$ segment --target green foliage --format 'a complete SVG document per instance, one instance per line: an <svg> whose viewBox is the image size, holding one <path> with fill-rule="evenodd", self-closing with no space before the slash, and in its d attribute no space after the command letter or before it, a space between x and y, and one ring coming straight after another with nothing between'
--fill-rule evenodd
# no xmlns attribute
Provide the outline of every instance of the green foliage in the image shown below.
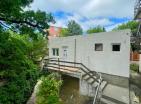
<svg viewBox="0 0 141 104"><path fill-rule="evenodd" d="M105 28L100 26L96 26L98 27L88 29L87 32L89 34L94 33L105 32Z"/></svg>
<svg viewBox="0 0 141 104"><path fill-rule="evenodd" d="M78 35L82 35L83 31L80 25L78 24L73 20L69 21L69 22L67 26L67 28L65 28L61 29L60 37L61 36L62 37L69 36Z"/></svg>
<svg viewBox="0 0 141 104"><path fill-rule="evenodd" d="M0 14L2 14L6 16L17 16L21 14L21 11L23 11L23 8L27 6L34 1L32 0L7 0L3 2L3 0L0 0Z"/></svg>
<svg viewBox="0 0 141 104"><path fill-rule="evenodd" d="M69 33L67 28L62 28L61 31L60 36L63 37L68 36Z"/></svg>
<svg viewBox="0 0 141 104"><path fill-rule="evenodd" d="M12 30L20 32L22 34L29 34L30 36L35 38L36 39L38 34L36 33L41 32L44 34L46 34L46 32L44 32L44 29L48 29L49 27L48 23L51 22L53 22L54 23L55 21L51 13L46 14L48 13L38 10L39 11L35 11L29 10L31 11L25 11L25 7L29 6L33 1L34 0L5 0L7 1L0 0L0 21L3 21L8 25L10 25L12 28ZM3 23L4 22L0 22L0 25L3 26L4 26Z"/></svg>
<svg viewBox="0 0 141 104"><path fill-rule="evenodd" d="M41 35L39 35L37 40L33 40L33 44L31 49L30 47L31 50L30 51L29 57L31 57L31 58L34 62L42 59L47 55L48 55L47 51L48 52L47 44L47 40Z"/></svg>
<svg viewBox="0 0 141 104"><path fill-rule="evenodd" d="M133 34L133 36L136 36L137 31L139 24L139 22L134 21L130 21L126 23L124 23L122 24L117 27L118 28L116 28L112 30L120 30L127 29L131 29L131 30Z"/></svg>
<svg viewBox="0 0 141 104"><path fill-rule="evenodd" d="M24 52L25 50L28 57L29 58L34 62L39 61L37 60L42 60L44 56L45 57L48 53L47 52L48 48L47 50L47 42L46 38L44 38L40 33L37 38L36 40L35 38L35 40L31 38L27 35L23 35L21 36L17 35L18 38L19 36L19 40L23 42L25 45L26 43L26 50L25 48Z"/></svg>
<svg viewBox="0 0 141 104"><path fill-rule="evenodd" d="M69 22L67 26L68 28L67 27L68 35L66 34L68 36L78 35L82 35L83 31L80 25L73 20L69 21Z"/></svg>
<svg viewBox="0 0 141 104"><path fill-rule="evenodd" d="M14 33L6 32L0 32L0 80L6 80L6 82L4 86L0 86L0 104L22 104L26 102L30 95L32 91L38 77L39 73L38 69L37 71L37 66L33 64L32 60L29 59L27 53L28 52L27 50L28 48L26 42L24 42L23 37Z"/></svg>
<svg viewBox="0 0 141 104"><path fill-rule="evenodd" d="M137 64L130 64L130 70L137 72L139 71L139 65Z"/></svg>
<svg viewBox="0 0 141 104"><path fill-rule="evenodd" d="M50 22L54 22L54 18L53 17L50 13L48 14L39 10L37 11L25 11L25 7L29 6L33 1L34 0L5 0L7 1L0 0L0 81L5 81L4 85L0 87L0 104L25 104L32 92L37 79L39 75L39 71L34 63L34 61L38 60L38 59L43 57L46 53L47 48L46 44L46 40L39 33L45 34L43 30L48 28L49 27L48 23ZM5 31L3 27L8 27L6 26L10 26L13 31L18 31L19 35L12 32L9 32ZM23 34L29 34L27 35L21 35Z"/></svg>
<svg viewBox="0 0 141 104"><path fill-rule="evenodd" d="M37 97L36 103L39 104L60 104L59 97L59 89L61 85L62 82L57 79L59 78L56 78L56 74L51 74L45 77L42 77L41 79L41 83L38 87L38 91L36 95L37 96L36 99Z"/></svg>
<svg viewBox="0 0 141 104"><path fill-rule="evenodd" d="M49 27L48 23L51 22L55 21L54 20L53 16L49 13L50 14L45 14L47 13L39 10L38 11L34 12L36 11L25 11L22 15L24 16L20 17L22 20L30 21L31 24L37 23L39 25L34 26L30 26L26 24L18 25L20 24L14 25L16 26L12 27L17 29L18 28L21 34L29 34L30 36L36 38L34 39L38 38L39 33L45 34L46 33L42 30L44 29L48 29Z"/></svg>

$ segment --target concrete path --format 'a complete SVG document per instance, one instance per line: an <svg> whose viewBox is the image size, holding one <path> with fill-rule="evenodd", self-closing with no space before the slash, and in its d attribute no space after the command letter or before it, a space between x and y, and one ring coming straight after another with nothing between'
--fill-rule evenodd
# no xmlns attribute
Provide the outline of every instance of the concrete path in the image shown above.
<svg viewBox="0 0 141 104"><path fill-rule="evenodd" d="M27 102L26 104L36 104L36 92L38 91L38 87L41 83L43 81L39 80L36 85L35 84L34 90L31 96Z"/></svg>
<svg viewBox="0 0 141 104"><path fill-rule="evenodd" d="M129 88L120 87L115 85L110 84L109 83L105 89L104 88L103 95L101 100L103 103L104 104L129 104Z"/></svg>
<svg viewBox="0 0 141 104"><path fill-rule="evenodd" d="M137 73L133 71L131 71L130 74L131 74L130 77L130 98L131 96L130 100L131 98L131 104L141 104L141 74Z"/></svg>

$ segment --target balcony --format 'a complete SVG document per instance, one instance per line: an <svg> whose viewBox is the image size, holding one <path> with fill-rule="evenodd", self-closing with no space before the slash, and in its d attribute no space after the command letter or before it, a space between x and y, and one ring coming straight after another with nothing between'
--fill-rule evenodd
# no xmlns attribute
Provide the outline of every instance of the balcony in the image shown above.
<svg viewBox="0 0 141 104"><path fill-rule="evenodd" d="M135 20L140 19L141 19L141 0L136 0L134 11L134 18Z"/></svg>

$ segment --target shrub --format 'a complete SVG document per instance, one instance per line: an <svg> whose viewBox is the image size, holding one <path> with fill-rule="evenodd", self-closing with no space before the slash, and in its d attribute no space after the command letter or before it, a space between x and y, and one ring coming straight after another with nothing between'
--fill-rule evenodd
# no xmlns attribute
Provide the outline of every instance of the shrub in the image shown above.
<svg viewBox="0 0 141 104"><path fill-rule="evenodd" d="M137 72L139 71L139 65L137 64L130 64L130 70Z"/></svg>
<svg viewBox="0 0 141 104"><path fill-rule="evenodd" d="M5 85L1 86L0 87L0 104L25 104L31 93L38 78L39 70L38 70L36 65L34 64L32 60L27 57L27 53L26 48L27 50L27 45L23 42L20 35L18 36L17 34L13 33L13 37L11 33L7 32L0 32L0 79L2 79L6 80L6 81Z"/></svg>
<svg viewBox="0 0 141 104"><path fill-rule="evenodd" d="M56 78L56 74L51 74L46 77L45 76L41 78L41 83L38 87L38 91L36 93L36 103L39 104L60 104L59 97L59 90L62 82Z"/></svg>

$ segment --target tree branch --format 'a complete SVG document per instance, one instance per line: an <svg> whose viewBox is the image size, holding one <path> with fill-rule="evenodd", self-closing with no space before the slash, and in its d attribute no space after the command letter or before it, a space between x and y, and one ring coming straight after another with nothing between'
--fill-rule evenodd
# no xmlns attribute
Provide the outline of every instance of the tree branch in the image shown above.
<svg viewBox="0 0 141 104"><path fill-rule="evenodd" d="M0 21L0 25L1 25L6 28L12 30L10 31L17 32L11 28Z"/></svg>
<svg viewBox="0 0 141 104"><path fill-rule="evenodd" d="M30 22L22 20L10 19L2 17L0 17L0 19L1 21L10 22L18 24L23 23L21 24L26 24L35 28L36 27L37 28L44 29L44 27L39 26L37 22L37 24L34 24Z"/></svg>

